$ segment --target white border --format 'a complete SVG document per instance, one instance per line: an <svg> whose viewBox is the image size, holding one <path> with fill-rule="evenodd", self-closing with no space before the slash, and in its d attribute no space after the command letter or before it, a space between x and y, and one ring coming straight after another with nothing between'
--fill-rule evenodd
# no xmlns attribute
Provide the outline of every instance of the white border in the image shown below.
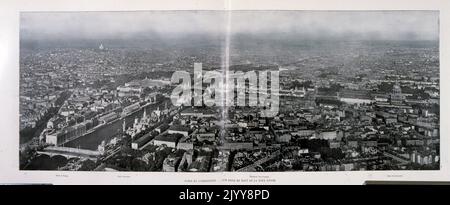
<svg viewBox="0 0 450 205"><path fill-rule="evenodd" d="M0 183L40 183L63 184L362 184L366 180L419 181L450 181L449 148L448 133L450 133L449 115L450 111L446 105L450 102L448 92L450 85L446 78L450 76L449 66L450 52L450 1L442 0L370 0L279 0L275 1L261 0L216 0L129 0L125 1L87 0L76 1L62 0L20 1L4 0L0 3L0 139ZM440 100L441 106L441 170L437 171L362 171L340 172L294 172L242 173L231 172L217 173L172 173L150 172L87 172L33 171L19 171L18 149L19 145L19 42L19 11L122 11L155 10L228 10L234 10L440 10L440 56L441 96ZM226 179L240 180L259 179L265 179L265 182L231 182Z"/></svg>

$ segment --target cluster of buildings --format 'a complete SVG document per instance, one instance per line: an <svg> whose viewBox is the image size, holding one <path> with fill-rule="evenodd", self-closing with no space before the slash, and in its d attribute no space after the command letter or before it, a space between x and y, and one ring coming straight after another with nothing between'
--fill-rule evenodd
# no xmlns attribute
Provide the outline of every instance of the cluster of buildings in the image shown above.
<svg viewBox="0 0 450 205"><path fill-rule="evenodd" d="M159 102L158 97L168 102L171 89L169 81L163 75L156 79L140 78L117 83L119 74L126 73L123 66L130 66L137 74L145 68L137 68L135 64L143 63L148 66L143 57L135 57L143 61L120 63L110 57L122 51L103 48L99 51L69 51L78 57L92 52L94 57L86 57L83 61L61 65L54 63L43 72L28 72L21 78L27 81L21 84L21 97L29 108L23 109L21 120L24 126L36 119L27 109L39 112L38 117L46 114L37 107L55 107L58 112L48 120L40 140L51 146L62 146L67 142L94 131L100 127L119 121L124 125L108 134L115 137L107 143L103 142L97 148L103 154L99 161L103 170L186 172L255 171L330 171L440 169L440 92L437 59L433 48L411 50L394 47L376 51L371 58L347 50L330 57L312 52L300 60L293 50L288 50L286 56L280 55L270 58L271 53L249 57L245 55L235 57L244 64L232 68L248 69L255 67L249 62L257 62L258 68L273 67L267 60L275 62L280 68L279 113L274 117L261 117L260 107L224 107L174 106L166 103L164 107L158 106L151 110L146 110L127 124L124 118L140 111L148 104ZM204 57L180 57L177 61L155 64L157 69L168 68L177 70ZM56 62L67 58L64 50L43 53ZM58 105L57 101L65 90L71 94ZM358 63L350 62L343 63L343 56L353 56ZM32 90L37 96L30 97L33 78L40 84ZM68 69L83 64L82 72L72 72ZM24 61L28 70L39 71L35 66ZM95 86L99 78L107 83ZM208 56L206 62L215 62L214 57ZM98 66L112 69L99 70ZM41 58L34 55L28 58ZM55 69L63 66L67 69ZM152 60L165 58L161 56ZM268 59L260 58L268 55Z"/></svg>
<svg viewBox="0 0 450 205"><path fill-rule="evenodd" d="M319 87L294 89L281 95L282 108L276 117L268 119L260 116L259 108L247 107L228 107L226 118L221 116L222 107L172 107L172 115L157 126L150 129L141 138L133 138L132 149L144 151L143 144L170 149L172 154L166 157L160 170L167 171L335 171L390 169L404 169L433 167L439 164L439 113L424 102L410 102L402 91L400 81L392 85L391 91L386 93L378 92L374 95L370 92L343 88L334 94L322 94ZM141 122L151 125L144 114ZM160 118L155 118L154 122L162 122ZM128 130L135 130L136 125ZM160 113L159 109L153 112Z"/></svg>

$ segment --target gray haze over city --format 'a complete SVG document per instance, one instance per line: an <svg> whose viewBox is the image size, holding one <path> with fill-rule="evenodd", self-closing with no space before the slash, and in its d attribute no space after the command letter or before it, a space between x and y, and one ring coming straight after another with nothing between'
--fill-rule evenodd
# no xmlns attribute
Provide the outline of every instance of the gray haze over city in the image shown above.
<svg viewBox="0 0 450 205"><path fill-rule="evenodd" d="M295 36L301 39L338 39L342 38L361 40L438 40L439 35L438 12L428 11L410 11L406 12L392 11L306 11L300 12L290 11L157 11L147 12L67 12L33 13L26 12L21 14L21 34L23 39L79 39L137 38L170 37L183 37L187 35L225 35L227 23L231 25L231 34L271 35L276 33ZM232 16L228 23L227 19L228 15Z"/></svg>

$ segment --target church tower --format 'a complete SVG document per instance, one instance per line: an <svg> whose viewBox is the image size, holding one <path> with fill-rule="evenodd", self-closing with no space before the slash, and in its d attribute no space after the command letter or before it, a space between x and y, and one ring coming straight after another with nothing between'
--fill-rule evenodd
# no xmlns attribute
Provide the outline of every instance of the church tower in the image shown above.
<svg viewBox="0 0 450 205"><path fill-rule="evenodd" d="M404 99L404 95L402 93L401 87L399 83L397 81L393 87L393 92L392 90L390 101L391 99L391 104L394 104L399 105L397 104L402 104Z"/></svg>

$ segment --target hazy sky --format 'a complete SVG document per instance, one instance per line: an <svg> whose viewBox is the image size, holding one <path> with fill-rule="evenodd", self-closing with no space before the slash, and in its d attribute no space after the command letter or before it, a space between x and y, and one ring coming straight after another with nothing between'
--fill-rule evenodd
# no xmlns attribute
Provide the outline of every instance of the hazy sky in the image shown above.
<svg viewBox="0 0 450 205"><path fill-rule="evenodd" d="M30 13L26 12L21 14L21 39L62 39L79 38L83 39L114 38L129 38L133 37L150 38L156 35L165 37L192 35L219 35L225 33L227 22L227 15L231 15L229 21L232 34L248 34L261 35L268 34L272 35L281 34L293 35L302 38L343 38L401 40L435 40L439 38L439 13L434 11L309 11L233 11L228 13L224 11L151 11L147 12L88 12Z"/></svg>

